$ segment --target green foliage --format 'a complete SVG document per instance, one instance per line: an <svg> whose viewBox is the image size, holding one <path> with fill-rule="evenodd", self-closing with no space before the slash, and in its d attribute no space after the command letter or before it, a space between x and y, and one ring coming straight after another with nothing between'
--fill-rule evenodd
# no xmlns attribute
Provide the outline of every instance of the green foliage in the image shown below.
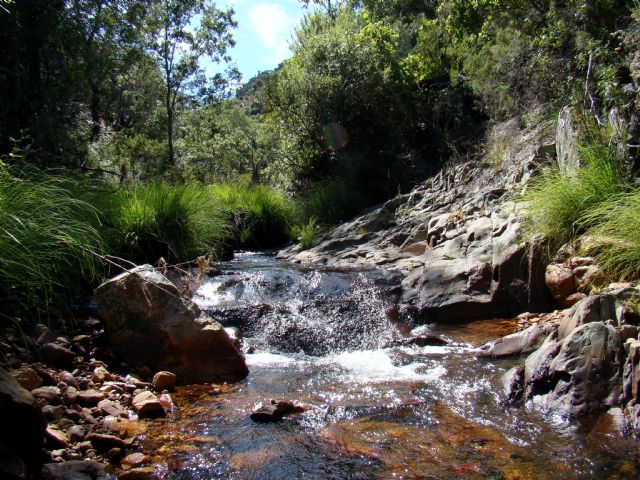
<svg viewBox="0 0 640 480"><path fill-rule="evenodd" d="M88 179L73 175L65 171L48 172L26 167L22 170L8 168L0 162L0 295L3 305L2 315L34 315L45 312L52 307L62 308L79 291L83 284L99 277L102 271L102 265L96 254L103 254L105 246L100 233L99 211L85 198L98 194L99 185Z"/></svg>
<svg viewBox="0 0 640 480"><path fill-rule="evenodd" d="M155 262L162 257L169 262L180 262L192 260L198 256L208 254L218 256L222 253L224 245L230 234L229 227L215 198L203 187L195 185L171 186L159 183L147 186L135 185L127 188L123 188L114 195L109 211L110 224L112 225L111 238L115 251L126 258L136 262Z"/></svg>
<svg viewBox="0 0 640 480"><path fill-rule="evenodd" d="M306 224L300 225L293 225L291 233L292 237L297 239L303 249L307 249L311 248L316 244L318 235L320 230L315 216L311 216L308 220Z"/></svg>
<svg viewBox="0 0 640 480"><path fill-rule="evenodd" d="M260 185L248 186L238 182L234 184L215 184L208 187L211 194L233 220L236 232L236 240L239 247L247 249L258 248L270 248L279 246L289 240L294 217L294 208L290 200L285 197L281 192L271 187Z"/></svg>
<svg viewBox="0 0 640 480"><path fill-rule="evenodd" d="M561 173L557 167L549 168L543 171L542 175L532 180L528 190L523 199L526 207L526 229L530 235L540 235L558 245L574 239L588 228L594 218L591 212L608 200L626 190L620 158L614 145L601 144L598 140L581 149L582 165L574 174Z"/></svg>
<svg viewBox="0 0 640 480"><path fill-rule="evenodd" d="M599 264L611 275L615 278L633 280L640 278L640 227L640 190L634 188L632 192L610 197L584 215L582 219L583 224L592 226L587 232L587 243L590 254L594 254Z"/></svg>
<svg viewBox="0 0 640 480"><path fill-rule="evenodd" d="M311 187L303 198L301 203L302 217L306 219L317 218L321 223L330 224L334 224L349 219L358 213L372 201L366 197L366 194L359 190L357 185L350 184L342 180L338 179L336 180L328 180L316 184Z"/></svg>

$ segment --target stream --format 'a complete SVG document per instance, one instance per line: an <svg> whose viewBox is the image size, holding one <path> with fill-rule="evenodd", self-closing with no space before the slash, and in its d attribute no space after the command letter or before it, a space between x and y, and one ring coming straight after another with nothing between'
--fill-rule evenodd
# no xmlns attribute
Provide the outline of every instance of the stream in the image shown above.
<svg viewBox="0 0 640 480"><path fill-rule="evenodd" d="M235 327L242 331L250 375L238 384L179 387L173 395L177 410L164 419L148 421L141 435L143 450L160 478L179 479L359 479L382 478L430 479L478 478L505 479L636 478L640 475L640 450L637 441L620 435L610 415L570 423L530 407L507 407L501 403L500 376L519 360L476 359L472 348L515 330L515 320L495 320L453 325L421 325L399 314L396 305L398 276L379 270L338 270L291 265L264 254L240 253L234 260L216 265L216 274L205 279L193 300L226 327ZM254 423L249 416L258 403L283 398L305 404L306 411L269 424ZM445 338L450 345L439 345L431 337Z"/></svg>

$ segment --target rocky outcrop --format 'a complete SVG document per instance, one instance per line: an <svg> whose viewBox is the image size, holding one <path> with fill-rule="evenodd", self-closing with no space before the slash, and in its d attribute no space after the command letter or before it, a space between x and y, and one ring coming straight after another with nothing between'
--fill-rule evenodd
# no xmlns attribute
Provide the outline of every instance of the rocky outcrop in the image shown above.
<svg viewBox="0 0 640 480"><path fill-rule="evenodd" d="M633 296L639 296L639 291L634 288L622 288L611 292L587 297L565 312L563 318L555 327L549 330L541 345L526 358L524 364L509 371L503 377L506 398L508 402L528 401L547 410L558 412L567 417L575 417L603 411L609 408L623 408L632 427L640 434L639 422L640 406L640 343L637 339L638 327L629 323L636 320L633 315L628 315L626 303ZM479 350L484 354L489 354L493 351L517 354L526 351L526 346L533 343L530 339L535 333L542 326L535 326L522 332L488 344Z"/></svg>
<svg viewBox="0 0 640 480"><path fill-rule="evenodd" d="M195 304L181 296L176 286L152 267L147 265L122 274L100 285L94 293L99 314L105 323L110 343L115 353L132 364L152 366L157 369L174 372L181 384L242 379L248 372L244 359L220 324L201 312Z"/></svg>
<svg viewBox="0 0 640 480"><path fill-rule="evenodd" d="M507 200L510 194L521 191L538 164L554 154L554 143L539 130L523 133L514 121L495 129L488 143L499 146L508 144L509 148L495 148L485 156L488 162L468 162L443 169L439 174L414 189L411 193L393 198L380 207L340 226L327 234L314 248L302 251L298 246L280 252L280 257L299 262L310 262L340 266L379 266L402 273L402 302L406 308L421 315L429 321L452 321L486 317L515 315L523 311L540 311L549 307L551 299L544 283L544 271L539 260L538 249L522 244L516 204Z"/></svg>
<svg viewBox="0 0 640 480"><path fill-rule="evenodd" d="M0 449L11 452L19 457L27 466L34 467L39 463L41 454L45 439L46 421L38 403L34 397L26 390L4 369L0 368Z"/></svg>

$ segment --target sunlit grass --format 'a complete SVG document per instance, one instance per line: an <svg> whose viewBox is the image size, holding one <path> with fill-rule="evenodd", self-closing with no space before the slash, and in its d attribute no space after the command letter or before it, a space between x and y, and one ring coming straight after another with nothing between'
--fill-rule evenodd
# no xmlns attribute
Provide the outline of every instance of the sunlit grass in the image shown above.
<svg viewBox="0 0 640 480"><path fill-rule="evenodd" d="M78 192L84 192L89 196L97 191L98 185L91 180L62 171L44 172L34 168L10 169L0 164L0 295L3 300L5 314L12 312L17 315L25 313L36 315L53 306L58 307L67 302L81 282L94 280L102 274L102 264L98 256L106 250L102 236L99 211L92 204L81 197Z"/></svg>

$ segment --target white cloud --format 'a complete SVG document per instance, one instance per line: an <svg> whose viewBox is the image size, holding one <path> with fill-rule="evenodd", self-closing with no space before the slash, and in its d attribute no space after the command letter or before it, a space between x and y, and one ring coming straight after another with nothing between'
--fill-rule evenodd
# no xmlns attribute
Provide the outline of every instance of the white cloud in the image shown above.
<svg viewBox="0 0 640 480"><path fill-rule="evenodd" d="M281 5L270 3L255 5L249 12L249 16L252 27L263 43L266 48L272 50L272 55L285 54L288 50L287 41L291 30L296 23L297 19L290 17Z"/></svg>

